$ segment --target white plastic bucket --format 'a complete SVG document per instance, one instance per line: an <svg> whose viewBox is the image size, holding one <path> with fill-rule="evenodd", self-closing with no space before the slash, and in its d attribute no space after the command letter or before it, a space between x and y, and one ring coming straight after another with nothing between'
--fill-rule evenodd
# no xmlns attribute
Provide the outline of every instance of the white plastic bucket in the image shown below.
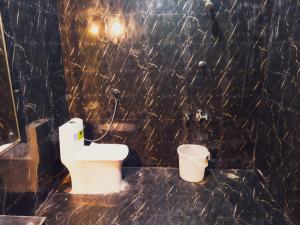
<svg viewBox="0 0 300 225"><path fill-rule="evenodd" d="M188 144L183 144L185 145L180 145L177 149L177 151L179 155L179 173L181 178L186 181L191 182L197 182L202 181L204 177L205 169L208 165L208 161L210 158L210 153L206 147L200 145Z"/></svg>

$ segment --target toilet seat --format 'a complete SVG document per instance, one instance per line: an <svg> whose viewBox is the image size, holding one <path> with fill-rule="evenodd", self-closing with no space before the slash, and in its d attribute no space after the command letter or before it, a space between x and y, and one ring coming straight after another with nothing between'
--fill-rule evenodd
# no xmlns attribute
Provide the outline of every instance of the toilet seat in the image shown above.
<svg viewBox="0 0 300 225"><path fill-rule="evenodd" d="M129 151L127 146L122 144L99 144L93 143L89 146L85 146L73 155L74 156L70 158L70 161L97 161L101 160L110 161L121 161L125 159L128 154Z"/></svg>

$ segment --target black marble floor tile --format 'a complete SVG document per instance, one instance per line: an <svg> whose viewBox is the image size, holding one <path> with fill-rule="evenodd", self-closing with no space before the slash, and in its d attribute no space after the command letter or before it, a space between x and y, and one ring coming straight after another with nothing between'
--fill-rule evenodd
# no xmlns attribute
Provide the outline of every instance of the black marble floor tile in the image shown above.
<svg viewBox="0 0 300 225"><path fill-rule="evenodd" d="M148 225L157 224L178 224L183 225L216 224L220 225L231 224L241 225L252 224L288 224L278 205L264 188L256 175L253 171L245 170L212 170L208 171L204 180L198 183L189 183L182 180L179 176L178 169L172 168L124 168L123 172L124 180L124 188L120 193L108 195L75 195L69 194L70 188L70 178L66 179L57 192L53 194L38 214L47 217L46 224L51 225L62 224L66 225L70 224L75 225L90 225L123 224L121 225L138 224Z"/></svg>
<svg viewBox="0 0 300 225"><path fill-rule="evenodd" d="M254 171L250 170L214 170L212 171L218 183L218 186L222 189L224 197L229 204L231 204L234 209L234 216L237 218L250 224L273 224L271 225L280 224L289 224L286 219L282 214L280 206L275 201L265 188Z"/></svg>

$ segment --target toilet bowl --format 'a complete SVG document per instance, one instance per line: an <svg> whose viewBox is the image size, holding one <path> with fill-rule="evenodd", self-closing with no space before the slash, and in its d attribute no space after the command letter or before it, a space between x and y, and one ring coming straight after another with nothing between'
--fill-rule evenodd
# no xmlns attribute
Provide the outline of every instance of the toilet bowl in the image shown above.
<svg viewBox="0 0 300 225"><path fill-rule="evenodd" d="M122 172L121 174L123 160L127 157L129 151L127 146L122 144L100 144L92 143L88 146L84 146L83 121L77 117L70 120L70 121L59 127L60 153L61 161L69 171L71 176L72 188L71 194L106 194L120 191L122 183Z"/></svg>

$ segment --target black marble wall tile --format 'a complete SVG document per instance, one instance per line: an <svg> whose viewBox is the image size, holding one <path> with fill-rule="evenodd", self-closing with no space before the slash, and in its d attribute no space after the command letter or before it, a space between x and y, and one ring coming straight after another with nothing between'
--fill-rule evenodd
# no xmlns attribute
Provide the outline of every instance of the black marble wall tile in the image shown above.
<svg viewBox="0 0 300 225"><path fill-rule="evenodd" d="M39 205L55 187L55 182L58 181L58 175L63 169L59 161L58 148L58 140L56 127L68 120L68 111L66 103L65 81L62 56L61 43L59 30L57 5L56 1L22 0L5 0L0 2L0 9L4 28L10 72L14 91L22 142L27 142L25 127L31 122L46 117L49 119L46 133L43 129L38 131L38 144L40 152L40 163L37 168L37 159L31 159L25 150L19 153L14 149L10 149L11 158L1 158L0 167L5 167L8 174L2 175L6 177L11 177L15 179L16 186L23 187L28 187L29 178L37 174L39 175L34 181L40 189L27 189L9 190L2 187L5 183L1 183L1 214L11 214L32 215Z"/></svg>
<svg viewBox="0 0 300 225"><path fill-rule="evenodd" d="M284 107L279 103L273 102L269 100L264 100L260 107L261 112L263 113L261 122L257 124L256 152L255 157L256 157L255 164L260 174L263 178L269 189L292 219L297 225L299 220L297 210L299 206L298 198L299 198L299 166L299 150L298 152L299 140L298 130L299 124L299 114L293 110Z"/></svg>
<svg viewBox="0 0 300 225"><path fill-rule="evenodd" d="M57 105L57 99L59 99L61 104L65 95L61 45L60 40L60 35L58 31L58 17L56 9L50 10L50 5L55 3L42 3L38 1L28 3L15 1L3 1L1 4L1 11L6 38L9 62L14 89L17 98L16 100L18 113L18 117L25 120L25 124L43 117L52 118L54 109ZM55 117L66 118L67 111L65 110ZM20 128L23 139L25 140L25 126L21 126Z"/></svg>
<svg viewBox="0 0 300 225"><path fill-rule="evenodd" d="M247 159L252 157L254 147L255 137L253 126L250 120L230 120L210 121L206 124L202 124L202 126L192 125L187 128L184 120L158 120L154 119L142 120L126 120L118 119L116 122L121 126L133 127L131 131L121 131L120 128L113 128L111 132L104 138L103 142L127 144L131 150L127 160L125 161L125 165L130 165L139 166L143 165L154 166L165 166L178 167L178 160L177 147L182 144L192 143L206 145L211 152L214 160L212 162L211 167L224 168L233 168L231 167L242 168L246 166L251 169L253 163ZM94 136L90 133L86 131L86 136L91 137L96 137L94 133L102 129L98 126L93 128ZM108 120L99 120L102 125L108 122Z"/></svg>
<svg viewBox="0 0 300 225"><path fill-rule="evenodd" d="M268 49L267 65L265 71L262 75L263 79L261 87L262 89L260 103L257 108L255 127L257 131L255 158L255 165L260 175L263 179L270 191L276 198L295 224L299 224L300 218L298 213L300 205L298 200L300 195L299 190L299 147L299 106L299 55L298 51L299 45L299 25L297 21L300 19L299 14L299 3L293 0L283 1L278 0L274 2L274 6L270 28L270 41Z"/></svg>
<svg viewBox="0 0 300 225"><path fill-rule="evenodd" d="M64 65L67 82L67 96L71 115L83 118L90 129L86 131L87 136L99 136L99 125L108 122L112 114L114 103L111 93L111 88L118 88L121 92L120 106L116 115L116 122L134 125L135 129L130 132L114 130L102 141L107 142L128 144L140 164L147 166L176 166L178 162L176 148L182 143L197 143L209 146L215 158L216 166L224 168L252 168L253 132L251 120L259 101L259 97L252 98L248 95L260 94L262 82L260 74L264 71L272 16L272 3L268 1L213 1L215 10L212 14L204 9L204 1L147 1L141 2L129 0L125 1L88 1L84 3L76 1L62 1L60 5L61 19L60 28L64 53ZM126 30L123 40L117 43L104 38L96 40L88 36L86 30L91 17L112 18L116 13L123 18ZM210 122L198 125L195 123L189 128L185 126L184 113L194 113L200 108L207 112ZM207 61L207 66L205 70L200 69L197 63L201 60Z"/></svg>
<svg viewBox="0 0 300 225"><path fill-rule="evenodd" d="M290 41L300 41L299 19L300 7L298 2L294 0L289 0L285 1L279 0L274 2L275 4L271 29L271 40L275 42Z"/></svg>

